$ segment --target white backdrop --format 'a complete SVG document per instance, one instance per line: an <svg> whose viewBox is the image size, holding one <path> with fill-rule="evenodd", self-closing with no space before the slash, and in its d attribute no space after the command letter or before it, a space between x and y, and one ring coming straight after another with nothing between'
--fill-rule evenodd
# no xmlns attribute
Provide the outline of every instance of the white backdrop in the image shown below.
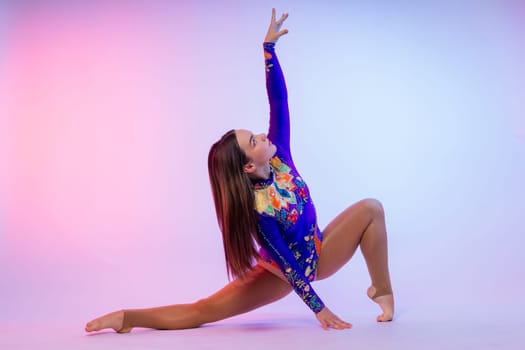
<svg viewBox="0 0 525 350"><path fill-rule="evenodd" d="M322 228L345 207L367 196L381 200L386 210L390 247L391 271L400 314L420 305L505 305L516 302L524 287L523 230L525 161L525 91L523 7L504 1L439 1L392 3L376 0L311 2L297 1L198 1L188 2L155 1L144 3L75 5L57 1L39 5L4 4L0 16L5 25L0 36L1 91L0 142L0 321L86 321L99 314L122 308L145 307L191 301L209 295L227 282L221 243L207 177L207 152L212 143L230 128L246 128L259 132L267 130L268 108L265 90L262 44L272 6L291 15L285 25L291 32L279 41L277 51L287 79L292 120L292 145L296 163L311 189ZM330 309L351 321L353 314L373 308L364 295L369 281L360 253L332 279L313 285ZM308 314L308 310L294 294L264 310Z"/></svg>

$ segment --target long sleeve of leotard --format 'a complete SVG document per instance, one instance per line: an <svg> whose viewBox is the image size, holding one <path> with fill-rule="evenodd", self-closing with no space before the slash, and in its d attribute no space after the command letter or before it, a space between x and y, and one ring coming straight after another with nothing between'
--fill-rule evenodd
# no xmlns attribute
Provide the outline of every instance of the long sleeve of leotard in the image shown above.
<svg viewBox="0 0 525 350"><path fill-rule="evenodd" d="M267 217L261 217L259 221L259 235L262 242L261 243L271 257L279 266L282 272L294 290L308 306L313 312L318 313L324 308L324 304L312 287L291 251L287 246L282 237L277 223L273 218Z"/></svg>
<svg viewBox="0 0 525 350"><path fill-rule="evenodd" d="M283 153L290 157L290 122L287 91L284 76L275 52L275 43L269 43L267 42L263 44L266 70L266 83L267 91L270 107L270 123L268 135L269 139L280 148Z"/></svg>

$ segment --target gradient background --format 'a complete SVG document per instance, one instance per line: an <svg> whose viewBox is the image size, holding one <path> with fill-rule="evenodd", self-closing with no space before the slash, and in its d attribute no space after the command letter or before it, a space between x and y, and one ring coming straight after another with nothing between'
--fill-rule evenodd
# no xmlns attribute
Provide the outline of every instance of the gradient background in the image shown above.
<svg viewBox="0 0 525 350"><path fill-rule="evenodd" d="M209 187L206 162L209 146L229 128L247 128L260 133L268 128L268 107L265 90L262 45L272 6L291 15L284 26L291 32L279 41L277 51L287 79L292 120L292 145L297 165L308 182L317 207L321 229L346 206L366 197L380 198L386 210L392 274L399 314L421 307L489 306L523 308L522 294L525 286L524 230L525 126L525 38L523 6L510 1L367 1L211 1L186 1L70 2L66 1L2 2L0 18L0 320L8 322L47 321L85 321L114 309L153 306L192 301L210 294L227 283L221 242ZM332 279L313 285L329 307L346 319L375 307L365 299L368 275L360 253ZM294 294L265 310L309 315L309 311Z"/></svg>

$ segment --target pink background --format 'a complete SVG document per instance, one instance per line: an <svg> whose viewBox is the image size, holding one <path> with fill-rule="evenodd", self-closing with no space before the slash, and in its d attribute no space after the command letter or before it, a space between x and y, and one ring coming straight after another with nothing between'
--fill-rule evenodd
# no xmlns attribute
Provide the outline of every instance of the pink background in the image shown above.
<svg viewBox="0 0 525 350"><path fill-rule="evenodd" d="M297 164L312 190L322 228L345 207L365 197L380 198L387 212L392 277L400 312L432 301L432 306L464 304L509 305L522 296L525 278L524 238L525 104L523 9L510 2L428 2L424 4L389 5L385 2L326 1L322 4L300 1L195 1L110 2L94 1L89 5L60 1L31 5L24 1L1 5L0 71L0 321L83 321L119 308L145 307L192 301L212 293L227 282L221 242L210 193L206 163L209 146L230 128L247 128L258 132L267 130L268 107L265 94L262 43L272 6L291 15L286 26L291 32L278 43L278 53L288 81L292 119L292 145ZM330 308L345 316L373 306L363 304L368 278L360 253L338 275L313 285ZM309 311L294 294L267 309L308 315Z"/></svg>

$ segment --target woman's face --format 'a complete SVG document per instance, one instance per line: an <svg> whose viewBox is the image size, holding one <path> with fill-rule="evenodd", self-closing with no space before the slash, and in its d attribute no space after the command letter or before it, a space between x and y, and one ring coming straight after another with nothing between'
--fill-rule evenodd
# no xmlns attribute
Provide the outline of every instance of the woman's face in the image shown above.
<svg viewBox="0 0 525 350"><path fill-rule="evenodd" d="M254 135L251 131L240 129L235 131L237 140L240 147L245 153L250 160L251 163L257 167L264 166L268 166L268 162L276 154L276 147L267 137L265 133Z"/></svg>

